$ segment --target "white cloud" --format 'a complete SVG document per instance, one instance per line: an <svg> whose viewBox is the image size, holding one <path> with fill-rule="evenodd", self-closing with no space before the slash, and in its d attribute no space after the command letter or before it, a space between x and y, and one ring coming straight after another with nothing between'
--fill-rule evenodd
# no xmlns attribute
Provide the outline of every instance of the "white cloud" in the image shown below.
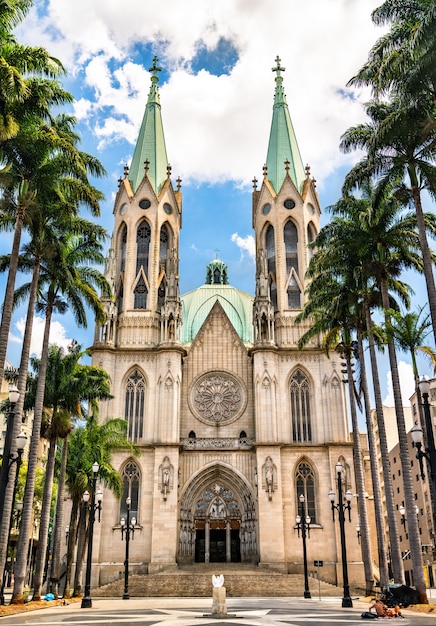
<svg viewBox="0 0 436 626"><path fill-rule="evenodd" d="M76 114L89 116L90 129L98 136L101 150L121 136L132 143L136 138L150 83L146 69L131 60L133 48L152 44L170 75L169 81L161 87L161 98L168 152L175 176L181 175L185 182L216 182L230 179L247 182L260 171L265 160L274 89L274 78L271 69L278 53L285 68L285 91L304 163L309 163L321 189L327 176L354 157L338 153L338 142L342 132L363 119L362 96L344 92L346 83L365 61L369 48L383 32L372 25L370 15L381 0L315 0L305 3L276 0L266 3L259 0L224 0L215 3L191 0L189 6L176 0L161 0L159 6L139 0L130 0L127 7L116 0L48 0L48 17L34 15L21 28L20 34L31 42L45 45L65 62L72 74L83 73L87 94L76 106ZM213 50L220 37L230 41L238 53L238 61L229 75L213 76L204 70L194 75L189 66L201 43Z"/></svg>
<svg viewBox="0 0 436 626"><path fill-rule="evenodd" d="M245 237L239 237L238 233L234 233L231 237L231 241L235 243L240 249L243 256L244 252L248 252L249 256L253 259L255 258L255 241L253 236L249 235Z"/></svg>
<svg viewBox="0 0 436 626"><path fill-rule="evenodd" d="M45 319L41 317L35 316L33 323L32 335L30 352L32 356L34 355L39 358L41 355L42 344L45 324ZM57 345L66 349L71 344L72 339L67 337L67 333L66 329L59 321L53 320L51 323L49 339L49 343ZM14 324L19 334L11 337L14 343L22 342L24 334L26 320L24 316Z"/></svg>
<svg viewBox="0 0 436 626"><path fill-rule="evenodd" d="M403 406L410 406L409 399L415 391L415 386L412 365L403 361L399 361L398 366L402 399ZM394 401L392 384L391 371L388 371L387 376L387 384L388 394L384 400L383 404L390 407L394 406Z"/></svg>

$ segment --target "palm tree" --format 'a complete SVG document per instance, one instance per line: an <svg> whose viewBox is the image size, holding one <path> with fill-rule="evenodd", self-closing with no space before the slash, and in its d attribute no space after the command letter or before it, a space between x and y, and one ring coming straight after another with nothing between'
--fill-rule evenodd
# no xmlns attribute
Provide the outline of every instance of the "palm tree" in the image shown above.
<svg viewBox="0 0 436 626"><path fill-rule="evenodd" d="M59 439L64 439L63 449L67 450L67 438L72 429L71 422L83 417L86 411L84 402L110 398L109 378L107 373L100 368L80 364L79 360L86 354L77 343L73 342L67 352L57 346L50 346L49 350L44 400L45 410L49 409L49 422L47 426L47 432L50 443L46 466L46 476L42 506L39 536L35 570L33 599L40 599L40 594L45 562L52 491L56 453ZM63 511L62 488L58 493L56 517L53 534L54 538L53 549L59 552L62 521L61 516ZM33 370L37 373L40 366L39 359L32 359ZM33 378L35 391L37 385L38 375ZM59 476L59 486L63 481L63 477ZM54 564L52 558L51 578Z"/></svg>
<svg viewBox="0 0 436 626"><path fill-rule="evenodd" d="M45 326L42 347L38 386L35 395L35 407L30 450L28 471L20 532L17 549L17 560L15 566L15 584L12 603L22 603L26 569L26 559L28 546L35 471L37 463L38 441L42 417L51 319L55 311L62 313L70 306L78 324L86 327L87 323L85 304L93 310L98 324L104 321L104 310L95 288L101 290L106 296L110 297L110 287L102 274L93 265L103 263L102 247L98 238L90 238L86 234L74 235L66 233L62 240L59 240L57 250L41 270L39 279L40 299L40 308L45 311ZM42 293L43 286L47 288L46 293Z"/></svg>
<svg viewBox="0 0 436 626"><path fill-rule="evenodd" d="M360 186L366 186L371 175L377 178L377 196L381 199L392 189L396 190L397 195L405 204L412 203L415 210L421 251L434 337L436 338L436 291L433 273L433 261L427 238L429 226L425 219L422 204L422 192L425 188L432 197L436 198L436 168L434 164L436 157L436 124L428 126L425 114L419 109L403 109L397 97L389 103L375 100L366 105L366 110L371 122L353 127L347 130L342 137L340 147L342 151L349 152L358 148L363 149L366 153L355 167L347 174L343 189L345 194Z"/></svg>
<svg viewBox="0 0 436 626"><path fill-rule="evenodd" d="M98 160L78 149L79 136L74 132L75 119L70 116L60 115L48 123L31 116L23 125L16 137L1 145L1 153L8 166L2 185L4 189L3 197L0 203L1 209L14 217L14 234L0 326L0 379L3 375L8 337L12 314L15 283L18 265L21 237L27 209L38 205L42 211L48 196L53 203L53 194L57 197L58 204L64 199L66 185L70 190L74 189L74 196L69 193L67 202L72 202L76 213L78 203L85 202L94 215L99 215L99 202L103 197L89 184L88 175L99 177L104 174L104 169ZM0 226L4 227L7 222L1 221ZM64 212L69 207L65 205Z"/></svg>
<svg viewBox="0 0 436 626"><path fill-rule="evenodd" d="M303 346L314 336L321 334L323 338L323 346L327 354L332 347L341 354L346 366L353 437L353 448L359 504L360 521L362 542L361 543L367 595L372 594L374 581L373 562L370 538L370 533L365 495L365 486L362 455L356 408L357 393L352 371L352 363L357 353L357 346L352 337L352 331L361 325L359 309L359 293L350 285L349 269L353 266L349 257L344 266L339 258L343 253L348 254L353 250L349 247L340 248L339 246L329 247L327 232L322 229L313 245L316 251L312 257L308 271L310 282L307 290L308 300L302 312L296 319L297 323L307 319L311 320L312 326L300 339L299 348ZM382 584L388 583L385 541L381 509L381 492L378 474L377 459L374 454L375 446L370 445L371 463L379 554L379 566ZM368 433L371 444L372 428L369 424ZM364 359L358 362L364 372Z"/></svg>
<svg viewBox="0 0 436 626"><path fill-rule="evenodd" d="M72 502L69 529L67 553L67 573L64 597L69 597L70 593L72 569L76 539L78 544L76 560L76 572L74 588L74 595L80 595L80 577L85 550L85 530L86 522L84 509L81 505L84 491L91 489L92 474L92 464L96 461L100 464L99 479L119 498L121 494L121 477L112 464L112 455L114 451L125 450L134 455L138 455L140 451L127 439L127 422L123 419L112 419L102 424L98 424L98 414L94 413L86 420L86 427L75 429L71 436L68 456L66 481L69 494ZM82 532L77 540L77 530L80 513Z"/></svg>
<svg viewBox="0 0 436 626"><path fill-rule="evenodd" d="M436 11L434 3L426 0L411 0L407 2L400 0L387 0L372 13L373 22L377 25L390 25L391 27L376 43L370 51L368 60L355 77L351 79L350 84L372 86L375 95L393 93L403 96L405 103L415 105L419 103L422 108L424 102L434 103L436 94L436 44L434 34L436 27Z"/></svg>

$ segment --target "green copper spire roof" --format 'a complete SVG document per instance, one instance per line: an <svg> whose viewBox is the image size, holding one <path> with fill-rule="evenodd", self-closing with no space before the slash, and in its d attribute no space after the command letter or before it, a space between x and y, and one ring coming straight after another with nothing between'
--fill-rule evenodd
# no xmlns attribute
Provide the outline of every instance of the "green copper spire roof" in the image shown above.
<svg viewBox="0 0 436 626"><path fill-rule="evenodd" d="M152 73L151 80L151 86L139 134L132 160L128 177L135 193L144 177L146 166L149 179L157 195L168 176L168 163L161 114L161 109L158 86L159 79L158 74L162 69L157 65L158 59L155 55L153 59L153 66L148 70Z"/></svg>
<svg viewBox="0 0 436 626"><path fill-rule="evenodd" d="M299 191L301 192L303 182L305 178L305 172L300 154L282 84L283 78L280 73L286 69L280 66L280 59L277 55L276 60L276 66L271 70L276 73L275 83L276 83L272 122L266 163L267 167L267 178L271 183L276 193L278 193L284 180L287 171Z"/></svg>

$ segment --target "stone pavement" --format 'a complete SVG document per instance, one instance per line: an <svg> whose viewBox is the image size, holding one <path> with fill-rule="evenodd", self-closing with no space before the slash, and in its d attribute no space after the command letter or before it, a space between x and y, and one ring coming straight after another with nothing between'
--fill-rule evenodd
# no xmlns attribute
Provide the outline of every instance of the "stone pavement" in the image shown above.
<svg viewBox="0 0 436 626"><path fill-rule="evenodd" d="M355 600L353 608L341 608L341 598L306 599L294 598L231 598L227 600L227 616L210 617L213 598L132 598L128 600L92 598L92 609L82 609L80 603L72 603L67 606L61 604L51 605L44 609L21 613L0 618L0 624L4 623L13 626L36 625L47 626L171 626L301 626L307 624L322 626L357 624L364 624L368 622L361 620L361 612L367 609L368 604ZM404 626L433 626L436 622L435 614L423 614L407 609L404 613L405 619L389 620Z"/></svg>

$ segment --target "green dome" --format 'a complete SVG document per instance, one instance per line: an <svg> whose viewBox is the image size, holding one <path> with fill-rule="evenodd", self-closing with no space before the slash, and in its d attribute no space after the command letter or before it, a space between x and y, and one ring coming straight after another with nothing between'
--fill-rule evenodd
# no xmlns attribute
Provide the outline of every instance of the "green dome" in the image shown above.
<svg viewBox="0 0 436 626"><path fill-rule="evenodd" d="M181 296L183 311L182 344L190 343L194 339L217 300L222 307L243 343L253 343L253 334L252 315L254 298L249 294L238 289L228 284L227 266L220 259L216 259L207 266L206 278L207 283L196 289ZM221 270L218 278L217 269Z"/></svg>

